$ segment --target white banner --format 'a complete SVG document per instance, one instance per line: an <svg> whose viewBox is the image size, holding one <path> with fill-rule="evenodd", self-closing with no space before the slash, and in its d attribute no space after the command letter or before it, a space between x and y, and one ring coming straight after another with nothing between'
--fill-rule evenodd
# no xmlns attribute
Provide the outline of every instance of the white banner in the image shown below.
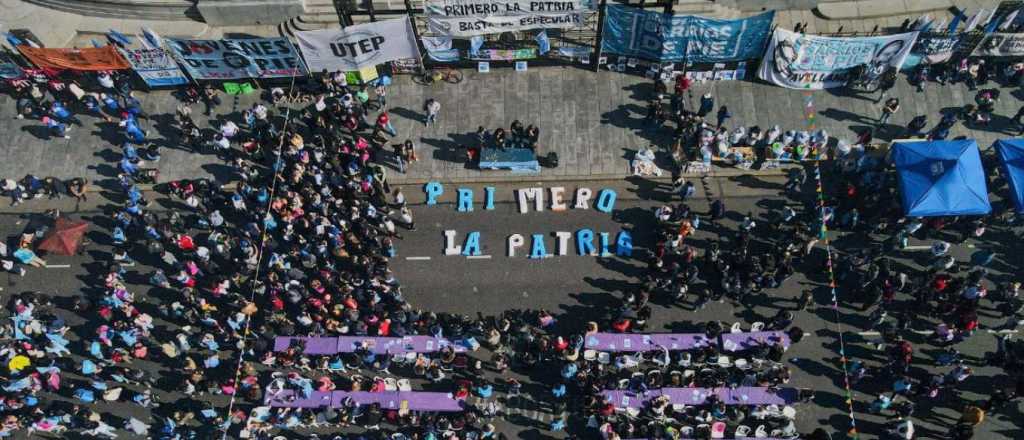
<svg viewBox="0 0 1024 440"><path fill-rule="evenodd" d="M533 1L525 0L426 0L424 7L429 29L432 33L454 37L466 38L472 36L540 28L570 28L583 26L586 16L594 11L592 0Z"/></svg>
<svg viewBox="0 0 1024 440"><path fill-rule="evenodd" d="M900 68L914 44L918 31L888 36L835 38L800 34L776 28L760 66L759 77L764 80L787 88L806 89L820 89L844 86L853 68L864 65L873 71L884 71L887 67Z"/></svg>
<svg viewBox="0 0 1024 440"><path fill-rule="evenodd" d="M980 42L972 54L972 56L995 56L1016 57L1024 55L1024 33L990 33Z"/></svg>
<svg viewBox="0 0 1024 440"><path fill-rule="evenodd" d="M411 24L407 17L352 26L341 29L331 29L295 32L299 46L311 72L318 72L325 69L329 71L355 71L365 67L373 66L394 60L420 57Z"/></svg>

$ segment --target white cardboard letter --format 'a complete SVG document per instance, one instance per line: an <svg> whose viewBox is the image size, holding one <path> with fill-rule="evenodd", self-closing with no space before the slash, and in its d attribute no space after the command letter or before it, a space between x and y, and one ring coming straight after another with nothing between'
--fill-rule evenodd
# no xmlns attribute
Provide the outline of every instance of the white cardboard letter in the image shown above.
<svg viewBox="0 0 1024 440"><path fill-rule="evenodd" d="M574 209L589 209L589 201L593 194L590 188L583 187L579 187L576 191Z"/></svg>
<svg viewBox="0 0 1024 440"><path fill-rule="evenodd" d="M557 186L550 188L551 206L551 211L563 211L567 209L567 206L563 199L563 196L565 191L564 187Z"/></svg>
<svg viewBox="0 0 1024 440"><path fill-rule="evenodd" d="M563 256L567 255L568 250L569 242L572 236L572 232L562 231L556 231L555 234L557 238L557 247L556 251L558 256Z"/></svg>
<svg viewBox="0 0 1024 440"><path fill-rule="evenodd" d="M527 204L529 200L533 200L535 205L535 210L539 212L543 210L544 205L543 200L543 188L537 187L532 188L525 188L517 190L517 200L520 214L528 212Z"/></svg>
<svg viewBox="0 0 1024 440"><path fill-rule="evenodd" d="M449 256L456 255L460 255L462 250L462 246L455 243L456 230L444 230L445 240L445 246L444 255Z"/></svg>
<svg viewBox="0 0 1024 440"><path fill-rule="evenodd" d="M524 237L520 234L510 234L507 239L507 253L508 257L515 257L516 249L523 246L525 242Z"/></svg>

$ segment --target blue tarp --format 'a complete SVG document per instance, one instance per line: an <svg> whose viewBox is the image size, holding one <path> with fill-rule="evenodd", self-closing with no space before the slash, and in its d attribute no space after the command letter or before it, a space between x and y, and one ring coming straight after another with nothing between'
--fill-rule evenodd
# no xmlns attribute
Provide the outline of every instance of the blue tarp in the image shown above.
<svg viewBox="0 0 1024 440"><path fill-rule="evenodd" d="M1024 213L1024 139L1006 139L996 141L993 146L996 148L1002 162L1003 168L1009 182L1010 196L1013 199L1017 212Z"/></svg>
<svg viewBox="0 0 1024 440"><path fill-rule="evenodd" d="M956 140L952 141L928 141L898 142L893 145L893 159L898 173L904 211L906 215L916 217L966 215L982 215L991 212L985 176L976 140Z"/></svg>

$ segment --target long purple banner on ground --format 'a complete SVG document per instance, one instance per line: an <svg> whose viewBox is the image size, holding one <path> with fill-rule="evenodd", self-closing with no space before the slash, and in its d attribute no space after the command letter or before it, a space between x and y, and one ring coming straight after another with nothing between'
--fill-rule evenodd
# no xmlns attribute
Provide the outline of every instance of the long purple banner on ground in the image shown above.
<svg viewBox="0 0 1024 440"><path fill-rule="evenodd" d="M599 333L594 333L585 338L585 348L599 351L614 352L642 352L666 349L671 351L678 350L685 350L702 347L719 342L709 340L703 333L655 334ZM761 344L769 344L780 343L787 347L791 344L790 338L786 333L777 331L768 331L764 332L728 333L721 335L721 342L724 346L725 351L733 352L747 350Z"/></svg>
<svg viewBox="0 0 1024 440"><path fill-rule="evenodd" d="M276 394L267 396L264 404L273 407L303 408L343 407L350 403L361 406L366 405L379 404L382 409L391 410L405 409L413 411L458 412L463 410L462 404L449 393L433 392L394 391L376 392L356 392L334 391L327 392L315 391L308 397L303 398L293 390L284 390Z"/></svg>
<svg viewBox="0 0 1024 440"><path fill-rule="evenodd" d="M362 347L376 354L396 354L437 352L447 347L453 348L455 352L465 352L469 350L466 345L452 342L447 339L427 336L389 337L376 337L343 336L339 337L275 337L274 351L286 351L294 341L303 341L305 345L303 353L310 355L323 355L355 352Z"/></svg>
<svg viewBox="0 0 1024 440"><path fill-rule="evenodd" d="M606 400L618 408L642 408L646 402L664 396L668 397L671 404L690 405L702 405L713 395L727 405L765 405L770 404L785 405L798 401L798 390L794 388L783 388L773 392L766 387L748 387L724 388L665 388L647 391L646 393L636 393L624 390L607 390L602 393Z"/></svg>

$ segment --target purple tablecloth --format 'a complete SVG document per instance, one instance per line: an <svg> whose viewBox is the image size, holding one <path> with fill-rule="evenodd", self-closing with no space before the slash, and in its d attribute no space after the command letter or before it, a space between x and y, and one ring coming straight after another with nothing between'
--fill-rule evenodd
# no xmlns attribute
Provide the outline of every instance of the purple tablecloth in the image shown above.
<svg viewBox="0 0 1024 440"><path fill-rule="evenodd" d="M725 351L742 351L753 347L763 342L772 343L782 342L783 346L788 347L791 342L789 336L785 332L777 331L766 331L764 332L742 333L726 333L721 335L723 348L726 341L731 341L736 343L737 347L730 349Z"/></svg>
<svg viewBox="0 0 1024 440"><path fill-rule="evenodd" d="M357 405L368 405L376 403L384 409L400 409L403 401L407 403L407 409L414 411L457 412L463 410L461 402L453 398L449 393L435 392L407 392L403 391L369 392L348 392L342 391L324 392L314 391L309 398L298 398L290 400L296 394L291 390L285 390L273 396L268 396L264 404L274 407L312 408L331 407L343 407L346 399L351 398Z"/></svg>
<svg viewBox="0 0 1024 440"><path fill-rule="evenodd" d="M665 388L649 391L643 394L639 394L623 390L607 390L603 393L607 401L620 408L642 408L645 402L655 399L663 395L668 396L672 404L697 405L703 405L710 395L714 394L727 405L751 405L770 404L785 405L796 401L798 393L795 388L781 388L778 393L770 393L766 387L739 387L734 389L726 388Z"/></svg>
<svg viewBox="0 0 1024 440"><path fill-rule="evenodd" d="M699 333L677 334L637 334L615 333L596 333L587 337L585 341L585 348L599 351L616 352L641 352L659 350L661 346L671 350L683 350L706 346L709 342L705 335Z"/></svg>
<svg viewBox="0 0 1024 440"><path fill-rule="evenodd" d="M412 336L400 338L388 337L362 337L345 336L341 337L275 337L274 351L285 351L290 345L292 340L306 340L305 354L316 355L355 352L358 346L368 347L373 353L380 354L427 353L440 351L444 347L451 346L458 352L466 352L468 348L461 344L456 344L446 339L427 336Z"/></svg>

